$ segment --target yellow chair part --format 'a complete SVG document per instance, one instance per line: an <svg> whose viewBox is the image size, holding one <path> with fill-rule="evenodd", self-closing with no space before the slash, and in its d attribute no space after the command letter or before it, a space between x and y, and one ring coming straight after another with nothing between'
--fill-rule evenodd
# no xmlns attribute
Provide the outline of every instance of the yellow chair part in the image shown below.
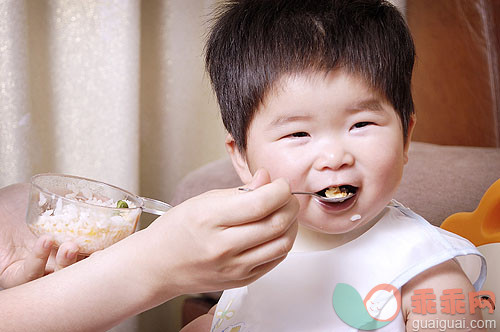
<svg viewBox="0 0 500 332"><path fill-rule="evenodd" d="M466 238L476 246L492 243L500 242L500 178L492 184L483 196L479 203L478 207L472 212L462 212L454 214L445 219L441 226L444 229Z"/></svg>

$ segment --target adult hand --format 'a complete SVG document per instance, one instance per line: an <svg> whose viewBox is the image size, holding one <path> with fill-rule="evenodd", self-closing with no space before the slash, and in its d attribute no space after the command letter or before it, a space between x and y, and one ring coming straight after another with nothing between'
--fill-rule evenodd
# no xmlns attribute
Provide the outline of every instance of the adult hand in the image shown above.
<svg viewBox="0 0 500 332"><path fill-rule="evenodd" d="M72 242L63 243L58 250L53 248L53 240L48 236L43 236L37 239L30 231L25 221L29 195L29 184L15 184L0 189L0 288L9 288L30 281L74 263L77 259L78 247Z"/></svg>
<svg viewBox="0 0 500 332"><path fill-rule="evenodd" d="M236 188L211 191L188 200L175 207L154 222L144 231L145 241L156 249L146 249L146 252L158 252L147 260L157 272L150 271L149 277L158 276L163 280L152 280L161 283L164 279L169 279L169 286L177 285L178 294L213 291L246 285L257 279L280 263L286 256L292 247L297 231L296 215L299 209L299 203L291 193L290 186L283 178L270 182L269 174L264 170L258 170L248 187L255 190L248 192L240 191Z"/></svg>
<svg viewBox="0 0 500 332"><path fill-rule="evenodd" d="M297 232L296 216L299 208L298 201L291 194L289 184L281 178L270 183L268 172L258 171L249 185L253 192L241 192L237 188L212 191L193 198L173 208L146 228L83 260L56 273L0 292L0 331L45 329L53 332L72 330L86 331L107 330L126 318L144 311L182 294L214 291L248 284L270 270L283 260L292 246ZM27 197L25 189L20 197L24 203L18 205L4 191L0 192L2 228L7 224L9 237L2 229L0 242L3 281L22 279L26 274L26 260L35 241L24 224ZM20 272L5 271L14 267L16 261L21 261ZM26 307L26 303L37 302L36 308ZM78 310L66 310L76 306Z"/></svg>

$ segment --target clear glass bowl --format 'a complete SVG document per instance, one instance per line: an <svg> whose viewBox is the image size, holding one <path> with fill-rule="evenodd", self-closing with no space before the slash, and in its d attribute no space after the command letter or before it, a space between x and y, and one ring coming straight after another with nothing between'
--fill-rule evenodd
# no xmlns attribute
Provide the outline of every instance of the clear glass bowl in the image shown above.
<svg viewBox="0 0 500 332"><path fill-rule="evenodd" d="M85 178L61 174L39 174L32 177L30 194L26 220L30 229L35 235L50 234L58 246L67 241L72 241L79 246L81 254L87 255L110 246L133 233L136 229L138 221L143 210L152 213L160 215L170 208L168 204L154 200L137 196L120 188L101 182ZM128 207L117 207L119 201L126 202Z"/></svg>

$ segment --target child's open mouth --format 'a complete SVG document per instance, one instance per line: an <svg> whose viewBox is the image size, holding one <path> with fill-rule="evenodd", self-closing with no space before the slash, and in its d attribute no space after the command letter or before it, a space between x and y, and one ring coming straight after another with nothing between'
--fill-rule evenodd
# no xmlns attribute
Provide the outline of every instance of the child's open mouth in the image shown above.
<svg viewBox="0 0 500 332"><path fill-rule="evenodd" d="M360 188L350 185L341 185L339 186L332 186L321 190L315 193L318 195L315 199L328 211L335 211L339 212L350 208L356 201L356 196Z"/></svg>
<svg viewBox="0 0 500 332"><path fill-rule="evenodd" d="M333 202L342 202L353 197L357 192L358 188L354 186L348 185L343 185L339 186L335 186L329 187L317 192L317 194L328 199L332 199Z"/></svg>

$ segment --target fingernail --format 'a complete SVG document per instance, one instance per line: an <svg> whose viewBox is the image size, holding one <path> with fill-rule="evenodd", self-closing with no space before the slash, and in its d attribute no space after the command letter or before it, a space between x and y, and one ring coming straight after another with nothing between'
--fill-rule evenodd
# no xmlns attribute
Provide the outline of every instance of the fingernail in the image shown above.
<svg viewBox="0 0 500 332"><path fill-rule="evenodd" d="M67 259L71 259L75 258L75 257L77 253L77 251L72 250L67 252L66 253L66 257Z"/></svg>
<svg viewBox="0 0 500 332"><path fill-rule="evenodd" d="M50 239L46 239L45 241L44 239L43 246L46 249L50 249L53 245L53 241Z"/></svg>

